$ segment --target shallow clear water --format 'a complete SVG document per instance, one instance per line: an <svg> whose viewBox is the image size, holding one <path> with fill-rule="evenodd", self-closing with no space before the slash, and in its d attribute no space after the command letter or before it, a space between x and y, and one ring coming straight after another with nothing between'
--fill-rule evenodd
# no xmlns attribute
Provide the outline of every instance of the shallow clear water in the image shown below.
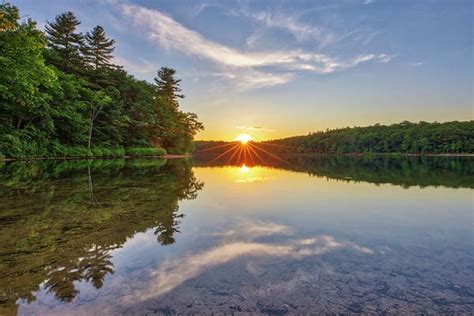
<svg viewBox="0 0 474 316"><path fill-rule="evenodd" d="M131 160L6 163L0 169L0 314L168 314L176 313L245 312L269 314L334 313L474 313L473 178L473 158L379 158L295 157L258 165L240 163L232 165L202 157L194 160Z"/></svg>

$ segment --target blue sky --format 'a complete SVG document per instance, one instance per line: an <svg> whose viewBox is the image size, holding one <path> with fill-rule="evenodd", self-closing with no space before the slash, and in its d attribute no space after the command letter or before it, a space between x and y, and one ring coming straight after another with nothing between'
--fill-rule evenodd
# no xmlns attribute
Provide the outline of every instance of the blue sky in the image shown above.
<svg viewBox="0 0 474 316"><path fill-rule="evenodd" d="M99 23L116 42L115 60L138 78L152 80L157 69L164 65L177 69L186 98L182 102L183 110L197 112L207 129L197 136L201 139L232 139L240 133L248 133L258 140L306 133L330 128L398 122L404 120L421 121L473 120L473 0L425 0L257 1L232 1L74 0L18 0L11 3L18 5L23 16L34 18L41 27L61 12L68 10L74 11L81 21L80 31L86 32Z"/></svg>

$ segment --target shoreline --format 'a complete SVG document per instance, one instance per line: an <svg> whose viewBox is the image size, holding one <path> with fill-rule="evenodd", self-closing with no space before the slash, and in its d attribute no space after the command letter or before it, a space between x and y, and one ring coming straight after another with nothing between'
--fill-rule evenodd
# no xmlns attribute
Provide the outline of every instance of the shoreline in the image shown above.
<svg viewBox="0 0 474 316"><path fill-rule="evenodd" d="M0 161L6 162L15 161L27 161L50 160L60 160L64 161L71 160L103 160L126 159L157 159L155 158L171 159L190 158L194 156L207 156L198 154L197 155L189 154L178 155L168 154L167 155L151 156L130 156L130 155L119 157L38 157L16 158L1 158ZM337 154L309 153L302 153L298 154L288 154L294 156L343 156L356 157L383 156L418 157L474 157L474 154L467 153L457 154L427 154L405 153L359 153Z"/></svg>
<svg viewBox="0 0 474 316"><path fill-rule="evenodd" d="M0 161L8 162L11 161L33 161L54 160L66 161L69 160L102 160L131 159L152 159L161 158L166 159L189 158L193 155L178 155L166 154L168 155L146 156L132 156L128 155L120 157L38 157L16 158L4 158L0 159Z"/></svg>

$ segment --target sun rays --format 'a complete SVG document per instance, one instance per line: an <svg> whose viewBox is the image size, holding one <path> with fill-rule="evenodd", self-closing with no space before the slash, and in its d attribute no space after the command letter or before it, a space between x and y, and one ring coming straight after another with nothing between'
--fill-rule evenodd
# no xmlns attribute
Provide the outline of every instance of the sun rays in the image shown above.
<svg viewBox="0 0 474 316"><path fill-rule="evenodd" d="M246 134L242 134L235 138L236 141L222 144L221 142L213 146L195 151L194 155L205 155L210 157L209 163L213 163L218 162L225 165L237 165L241 166L268 165L276 161L279 163L289 164L285 159L278 154L278 148L292 149L291 147L276 145L268 143L259 143L254 141L250 135Z"/></svg>

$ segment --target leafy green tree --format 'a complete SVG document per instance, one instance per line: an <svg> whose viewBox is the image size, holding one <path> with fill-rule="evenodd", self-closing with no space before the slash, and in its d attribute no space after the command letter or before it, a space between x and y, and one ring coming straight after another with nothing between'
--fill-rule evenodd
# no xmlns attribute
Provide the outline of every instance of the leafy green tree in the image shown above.
<svg viewBox="0 0 474 316"><path fill-rule="evenodd" d="M38 154L37 150L47 151L48 134L54 129L54 123L51 118L50 97L46 92L56 78L54 72L46 66L42 54L46 43L43 34L37 30L35 22L29 20L23 23L19 23L19 12L17 8L7 3L0 5L1 26L0 39L0 129L0 151L8 155L21 156Z"/></svg>
<svg viewBox="0 0 474 316"><path fill-rule="evenodd" d="M92 97L92 101L89 105L89 118L88 141L88 149L90 150L91 146L92 138L94 127L94 123L98 116L105 106L109 105L112 100L106 93L102 91L97 91L99 92L94 92Z"/></svg>
<svg viewBox="0 0 474 316"><path fill-rule="evenodd" d="M104 133L108 124L112 124L115 126L120 126L120 130L113 131L115 135L119 136L125 146L135 146L146 147L150 146L154 138L158 137L157 122L157 113L155 105L155 89L153 85L146 81L137 80L127 73L122 69L112 69L108 71L108 80L115 82L114 87L118 90L118 95L114 95L114 102L113 113L107 113L107 119L112 120L109 122L104 121ZM117 111L120 111L120 118L116 118Z"/></svg>
<svg viewBox="0 0 474 316"><path fill-rule="evenodd" d="M4 3L0 5L0 32L3 32L15 29L19 26L18 25L17 21L19 18L19 13L17 8L7 3Z"/></svg>
<svg viewBox="0 0 474 316"><path fill-rule="evenodd" d="M179 112L178 119L178 138L175 142L171 148L173 148L175 152L183 153L187 153L193 150L193 140L196 133L204 129L204 125L199 121L197 116L195 113L183 112Z"/></svg>
<svg viewBox="0 0 474 316"><path fill-rule="evenodd" d="M50 102L52 110L52 117L54 121L55 131L50 135L51 143L51 152L55 155L64 155L63 151L63 147L80 146L87 143L88 118L87 120L90 98L93 93L89 88L89 83L83 79L71 74L67 74L56 69L55 70L58 80L56 80L48 91L52 98Z"/></svg>
<svg viewBox="0 0 474 316"><path fill-rule="evenodd" d="M49 46L59 55L59 59L52 60L55 65L60 69L68 71L73 70L77 70L78 66L82 66L82 62L81 49L84 45L84 36L80 33L76 33L77 26L81 24L81 23L72 12L68 11L60 14L56 17L54 22L48 22L45 28Z"/></svg>
<svg viewBox="0 0 474 316"><path fill-rule="evenodd" d="M111 63L115 41L107 37L103 28L98 26L84 36L76 30L80 22L71 11L58 15L53 22L48 22L45 33L39 31L33 21L19 22L20 16L17 7L3 2L0 7L0 95L0 157L87 156L93 154L99 156L109 156L122 155L126 152L161 153L165 151L157 146L166 146L176 153L189 152L195 132L203 128L196 115L179 111L178 99L184 97L180 94L179 79L174 78L175 70L164 67L159 70L156 85L136 79L121 68ZM122 148L131 146L139 147L137 151Z"/></svg>

